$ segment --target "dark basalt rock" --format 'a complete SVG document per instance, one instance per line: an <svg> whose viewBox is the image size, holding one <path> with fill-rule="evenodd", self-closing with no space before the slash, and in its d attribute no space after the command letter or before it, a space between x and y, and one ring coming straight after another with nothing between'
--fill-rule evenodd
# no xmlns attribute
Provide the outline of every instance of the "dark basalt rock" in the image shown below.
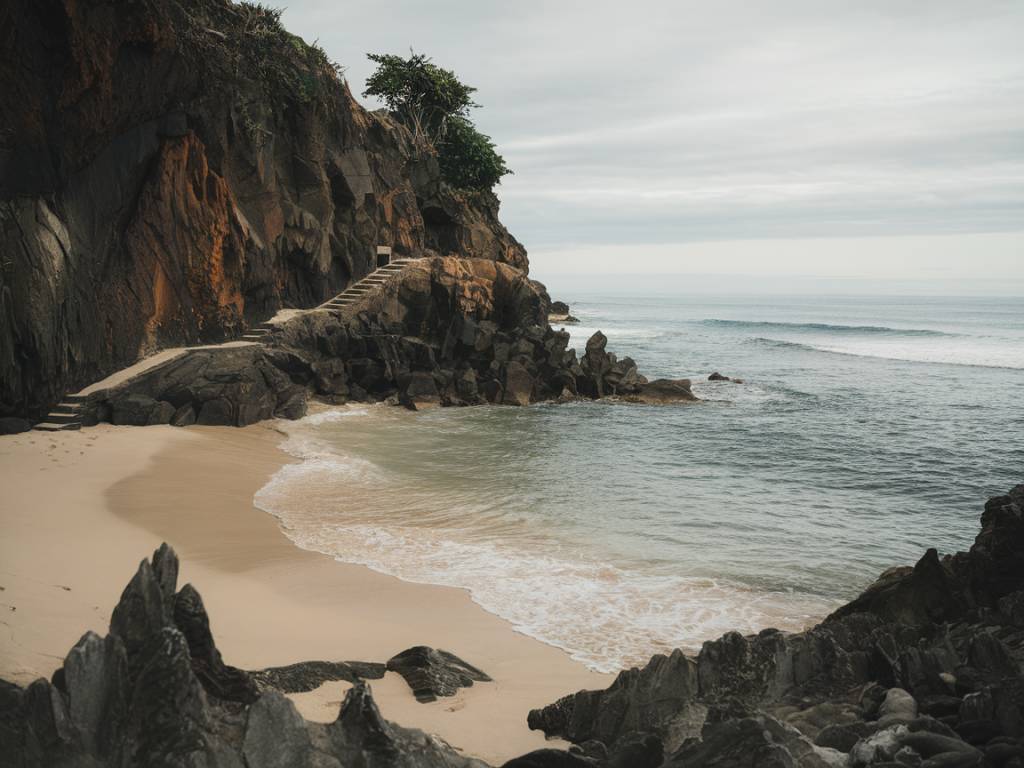
<svg viewBox="0 0 1024 768"><path fill-rule="evenodd" d="M541 749L513 759L503 764L502 768L592 768L597 764L592 760L563 750L549 749Z"/></svg>
<svg viewBox="0 0 1024 768"><path fill-rule="evenodd" d="M112 413L111 422L117 425L144 426L169 423L175 414L174 406L166 402L158 401L147 395L139 393L129 393L111 400L110 405Z"/></svg>
<svg viewBox="0 0 1024 768"><path fill-rule="evenodd" d="M417 700L424 703L435 701L438 696L452 696L462 687L470 687L475 682L491 682L491 677L453 654L443 650L437 650L424 646L415 646L389 659L386 666L387 670L399 673L407 681Z"/></svg>
<svg viewBox="0 0 1024 768"><path fill-rule="evenodd" d="M728 377L723 375L716 371L708 376L708 381L715 381L730 382L740 384L744 383L742 379Z"/></svg>
<svg viewBox="0 0 1024 768"><path fill-rule="evenodd" d="M287 768L311 765L313 747L311 735L306 723L291 701L277 691L268 690L248 709L242 753L247 768Z"/></svg>
<svg viewBox="0 0 1024 768"><path fill-rule="evenodd" d="M31 429L31 424L25 419L14 417L4 417L0 419L0 435L11 435L26 432Z"/></svg>
<svg viewBox="0 0 1024 768"><path fill-rule="evenodd" d="M688 380L647 382L631 358L618 359L606 350L608 340L600 331L592 335L582 360L568 347L569 333L553 330L547 322L547 297L544 288L513 267L491 261L434 257L409 265L378 292L363 299L359 314L344 317L325 311L304 313L276 325L263 344L215 349L198 348L147 371L122 386L93 394L82 409L90 424L112 415L116 422L139 424L161 423L244 426L271 417L297 418L305 414L308 397L318 397L332 404L351 400L392 401L410 408L494 403L522 406L535 402L612 396L631 401L664 403L695 400Z"/></svg>
<svg viewBox="0 0 1024 768"><path fill-rule="evenodd" d="M174 597L174 622L183 633L188 643L193 670L207 692L223 700L249 704L255 702L260 695L255 681L244 671L225 664L213 638L208 617L200 595L191 584L186 584Z"/></svg>
<svg viewBox="0 0 1024 768"><path fill-rule="evenodd" d="M200 595L190 585L175 593L178 565L174 552L165 545L139 567L112 614L110 634L103 638L89 632L75 645L51 682L40 679L24 689L0 680L0 764L14 768L122 768L130 766L177 768L281 768L295 766L326 768L392 766L403 768L486 768L482 762L461 756L437 738L384 721L365 683L359 680L346 698L337 720L329 725L306 722L284 696L272 687L258 688L248 674L225 664L214 644ZM383 666L353 662L346 668L362 676L383 675ZM311 670L265 670L272 679L288 680Z"/></svg>
<svg viewBox="0 0 1024 768"><path fill-rule="evenodd" d="M65 392L77 390L161 348L225 342L284 306L314 307L375 268L375 246L390 245L398 257L430 251L503 262L528 270L527 252L498 221L498 199L491 193L463 195L443 183L436 158L420 153L411 133L383 112L367 112L329 66L310 65L307 47L293 35L272 32L261 10L220 0L144 0L120 5L115 16L107 4L66 0L11 0L0 9L0 22L10 34L0 52L3 134L0 138L0 249L6 261L0 280L0 415L41 417ZM210 405L207 424L238 417ZM258 46L248 44L254 24L268 29ZM303 84L301 90L284 84L271 70Z"/></svg>
<svg viewBox="0 0 1024 768"><path fill-rule="evenodd" d="M272 688L285 693L309 692L316 689L326 682L341 680L354 683L367 679L381 679L387 670L385 664L362 662L342 662L308 661L282 667L276 667L248 673L260 688Z"/></svg>
<svg viewBox="0 0 1024 768"><path fill-rule="evenodd" d="M816 765L822 760L837 766L835 755L850 752L850 766L877 765L894 760L904 765L954 765L980 763L982 750L1004 738L1016 746L1024 736L1024 634L1013 618L1013 598L1024 586L1024 485L986 503L980 532L969 552L943 557L930 549L913 568L890 569L859 597L810 630L790 635L769 629L748 638L733 632L705 644L695 659L682 654L656 655L644 668L623 671L606 691L581 691L529 714L529 726L582 745L597 739L612 748L638 733L657 734L672 755L665 765ZM922 709L941 718L919 715ZM786 721L770 717L769 708Z"/></svg>
<svg viewBox="0 0 1024 768"><path fill-rule="evenodd" d="M628 399L634 402L653 404L663 404L679 402L689 402L699 400L691 391L691 381L687 379L670 380L666 379L659 379L642 384L636 392L630 395Z"/></svg>

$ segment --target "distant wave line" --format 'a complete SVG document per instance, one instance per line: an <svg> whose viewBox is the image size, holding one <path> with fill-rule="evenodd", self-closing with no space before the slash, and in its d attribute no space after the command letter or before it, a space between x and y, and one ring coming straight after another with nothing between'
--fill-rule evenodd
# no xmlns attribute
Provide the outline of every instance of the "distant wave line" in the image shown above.
<svg viewBox="0 0 1024 768"><path fill-rule="evenodd" d="M986 363L945 360L929 360L873 354L832 349L796 342L760 337L750 340L756 343L783 348L799 349L808 351L865 358L878 359L919 364L940 365L954 365L958 366L1010 370L1023 370L1024 366L1005 365Z"/></svg>
<svg viewBox="0 0 1024 768"><path fill-rule="evenodd" d="M923 329L904 329L881 326L858 326L838 325L819 323L794 323L784 322L707 319L699 322L703 325L711 326L756 329L768 329L802 331L820 331L833 333L854 334L875 334L917 336L938 337L953 337L957 335L939 331Z"/></svg>

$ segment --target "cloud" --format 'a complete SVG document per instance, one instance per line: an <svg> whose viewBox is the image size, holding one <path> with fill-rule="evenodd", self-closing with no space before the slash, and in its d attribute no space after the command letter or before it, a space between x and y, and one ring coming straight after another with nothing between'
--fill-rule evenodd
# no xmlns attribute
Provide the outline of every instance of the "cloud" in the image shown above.
<svg viewBox="0 0 1024 768"><path fill-rule="evenodd" d="M494 139L516 173L500 186L505 222L530 249L548 251L590 244L680 243L705 240L941 234L1022 230L1024 216L1024 4L1017 2L787 0L770 3L679 1L670 2L526 1L513 4L444 1L339 4L331 0L291 0L284 23L308 39L316 38L343 65L357 94L371 69L366 51L423 51L479 88L476 123Z"/></svg>

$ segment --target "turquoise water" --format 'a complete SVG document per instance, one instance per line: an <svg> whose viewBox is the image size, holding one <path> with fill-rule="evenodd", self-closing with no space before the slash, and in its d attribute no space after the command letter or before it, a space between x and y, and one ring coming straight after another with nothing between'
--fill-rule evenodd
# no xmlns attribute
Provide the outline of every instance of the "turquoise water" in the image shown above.
<svg viewBox="0 0 1024 768"><path fill-rule="evenodd" d="M701 403L673 406L638 406L609 402L512 408L447 409L416 413L381 406L334 409L282 426L290 434L286 448L304 461L284 468L256 498L298 544L411 580L465 587L483 607L510 620L519 630L561 647L598 670L618 669L677 646L692 649L727 630L799 629L853 596L886 567L913 563L928 545L950 552L970 546L984 500L1024 480L1024 307L1022 299L639 297L589 294L565 297L582 323L569 329L577 346L601 328L615 353L632 356L648 376L692 377ZM743 385L705 381L712 370L745 379Z"/></svg>

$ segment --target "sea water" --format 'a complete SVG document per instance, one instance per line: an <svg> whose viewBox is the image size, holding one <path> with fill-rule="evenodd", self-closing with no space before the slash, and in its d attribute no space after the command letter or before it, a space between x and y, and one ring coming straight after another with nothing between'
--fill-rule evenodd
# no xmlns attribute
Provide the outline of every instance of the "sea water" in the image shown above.
<svg viewBox="0 0 1024 768"><path fill-rule="evenodd" d="M692 650L728 630L801 629L854 596L889 566L914 563L928 546L948 553L971 545L985 499L1024 481L1024 299L579 295L567 297L581 324L567 327L577 348L598 328L608 336L610 352L633 357L647 377L692 377L699 404L643 406L612 402L409 411L383 406L348 406L281 424L289 436L284 447L302 461L282 468L255 498L297 545L413 581L464 588L485 609L505 618L518 630L559 647L596 670L615 671L676 647ZM713 370L745 380L743 384L706 381Z"/></svg>

